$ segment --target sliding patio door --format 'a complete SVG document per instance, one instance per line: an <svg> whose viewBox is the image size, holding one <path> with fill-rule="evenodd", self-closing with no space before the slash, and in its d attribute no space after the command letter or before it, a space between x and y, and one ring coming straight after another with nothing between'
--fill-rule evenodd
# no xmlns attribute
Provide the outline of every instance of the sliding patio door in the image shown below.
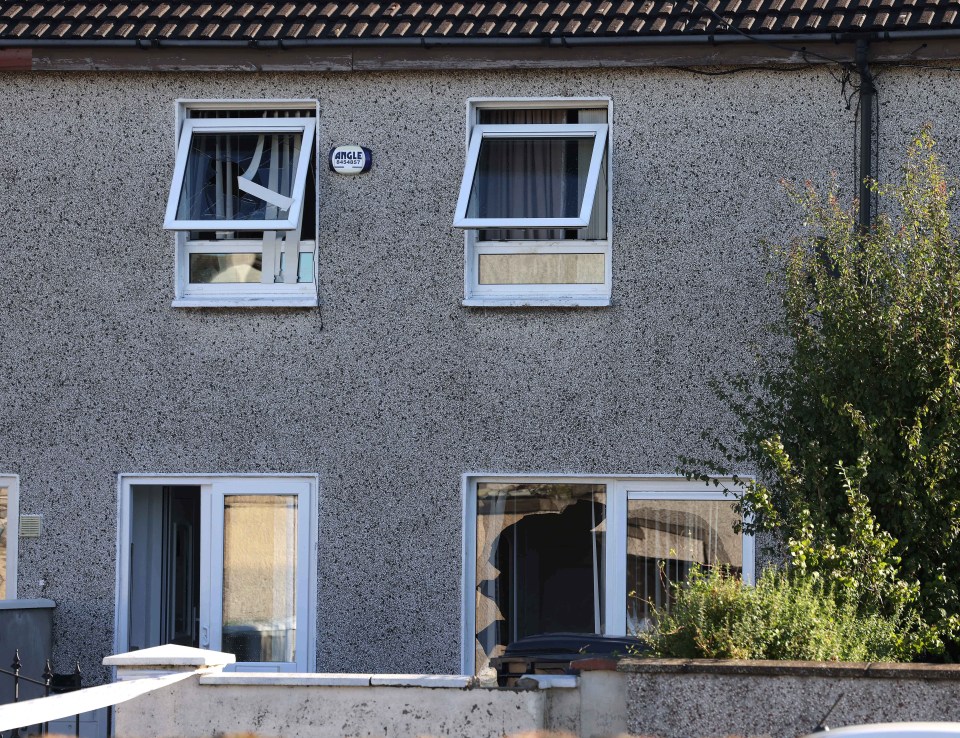
<svg viewBox="0 0 960 738"><path fill-rule="evenodd" d="M310 484L305 481L275 480L230 480L213 482L210 499L209 598L208 608L209 648L236 654L238 669L262 671L303 671L307 670L309 568L308 564Z"/></svg>

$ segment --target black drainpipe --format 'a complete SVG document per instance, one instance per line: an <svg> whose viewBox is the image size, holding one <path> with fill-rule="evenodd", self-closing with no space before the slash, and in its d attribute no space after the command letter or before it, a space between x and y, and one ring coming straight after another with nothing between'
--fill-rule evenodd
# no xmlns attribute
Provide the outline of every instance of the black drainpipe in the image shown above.
<svg viewBox="0 0 960 738"><path fill-rule="evenodd" d="M875 86L868 62L869 40L863 37L856 42L856 65L860 80L859 91L860 146L859 157L859 225L862 231L869 231L872 220L872 194L868 182L876 177L873 168L873 129Z"/></svg>

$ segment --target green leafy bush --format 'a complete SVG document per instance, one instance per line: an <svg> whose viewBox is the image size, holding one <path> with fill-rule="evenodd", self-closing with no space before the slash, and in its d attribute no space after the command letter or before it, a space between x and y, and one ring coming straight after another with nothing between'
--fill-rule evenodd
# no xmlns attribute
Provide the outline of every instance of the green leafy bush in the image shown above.
<svg viewBox="0 0 960 738"><path fill-rule="evenodd" d="M911 624L900 615L860 614L855 600L811 577L792 577L785 573L768 569L752 588L717 568L705 570L696 567L688 581L673 585L674 601L669 610L654 610L656 627L639 637L658 655L665 657L843 661L896 661L908 659L912 653Z"/></svg>
<svg viewBox="0 0 960 738"><path fill-rule="evenodd" d="M755 470L756 479L735 479L730 491L738 498L747 531L775 531L787 548L794 572L823 582L857 602L861 613L887 615L915 611L913 647L920 657L946 652L946 658L960 658L960 259L960 243L950 217L953 193L928 131L922 131L910 148L898 183L875 186L881 214L868 232L859 228L856 204L847 208L835 187L824 194L811 185L787 188L805 215L805 232L786 245L771 249L777 264L773 275L783 294L783 310L773 329L783 349L757 356L757 367L740 375L720 379L715 386L740 422L737 445L712 438L719 459L681 461L687 474L715 483L743 468Z"/></svg>

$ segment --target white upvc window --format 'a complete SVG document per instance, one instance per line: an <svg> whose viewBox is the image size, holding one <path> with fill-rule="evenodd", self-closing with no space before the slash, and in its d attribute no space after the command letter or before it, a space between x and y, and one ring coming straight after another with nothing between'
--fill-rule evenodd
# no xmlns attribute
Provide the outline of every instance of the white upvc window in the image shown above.
<svg viewBox="0 0 960 738"><path fill-rule="evenodd" d="M454 218L454 227L465 229L465 305L485 306L561 305L603 306L609 304L611 291L611 216L610 183L612 174L610 153L612 108L609 99L475 99L468 101L467 150L464 172Z"/></svg>
<svg viewBox="0 0 960 738"><path fill-rule="evenodd" d="M177 108L178 135L174 171L165 216L165 228L176 232L176 284L174 306L313 306L317 304L315 255L317 219L316 103L307 101L179 101Z"/></svg>
<svg viewBox="0 0 960 738"><path fill-rule="evenodd" d="M481 671L511 643L523 637L550 632L578 632L620 636L634 634L650 626L652 608L669 609L672 597L670 583L683 580L693 566L724 566L751 584L754 577L754 538L733 532L738 519L733 500L714 488L675 477L619 477L494 475L464 477L464 535L463 672L470 675Z"/></svg>
<svg viewBox="0 0 960 738"><path fill-rule="evenodd" d="M19 523L19 478L14 475L0 475L0 600L7 599L16 599L17 593L18 527Z"/></svg>
<svg viewBox="0 0 960 738"><path fill-rule="evenodd" d="M317 503L317 475L124 475L120 477L119 555L115 646L118 653L170 643L233 653L238 663L229 670L289 672L314 670L316 661Z"/></svg>

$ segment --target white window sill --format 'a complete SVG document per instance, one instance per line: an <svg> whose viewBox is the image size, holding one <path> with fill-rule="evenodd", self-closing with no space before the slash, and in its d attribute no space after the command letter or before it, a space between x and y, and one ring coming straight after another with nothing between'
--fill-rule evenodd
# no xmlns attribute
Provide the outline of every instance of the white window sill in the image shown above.
<svg viewBox="0 0 960 738"><path fill-rule="evenodd" d="M540 298L508 298L475 297L462 300L462 305L466 307L599 307L610 307L612 303L610 297L591 297L569 298L544 297Z"/></svg>
<svg viewBox="0 0 960 738"><path fill-rule="evenodd" d="M318 298L314 297L263 297L259 298L221 297L191 297L177 298L172 301L171 306L175 308L251 308L264 307L268 308L279 307L306 308L318 307Z"/></svg>

